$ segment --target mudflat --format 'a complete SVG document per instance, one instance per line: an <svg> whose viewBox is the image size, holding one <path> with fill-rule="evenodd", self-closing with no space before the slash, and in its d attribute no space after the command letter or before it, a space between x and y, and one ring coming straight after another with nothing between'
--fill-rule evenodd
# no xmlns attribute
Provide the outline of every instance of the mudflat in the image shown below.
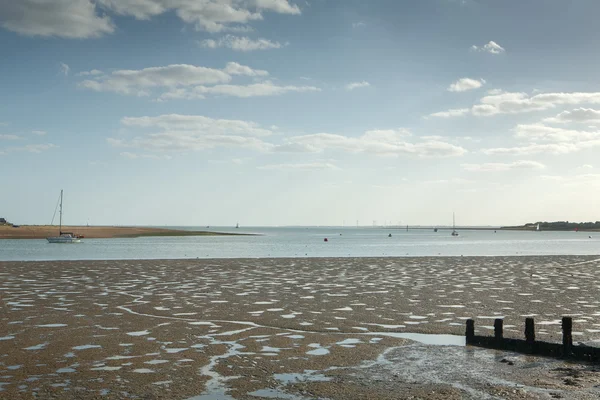
<svg viewBox="0 0 600 400"><path fill-rule="evenodd" d="M223 235L236 235L229 233L224 233L205 231L189 231L159 228L139 227L103 226L63 226L62 231L82 235L86 238L108 238L131 237L156 236L180 236ZM0 239L43 239L50 236L57 236L59 232L58 226L46 225L30 225L15 227L7 225L0 225Z"/></svg>
<svg viewBox="0 0 600 400"><path fill-rule="evenodd" d="M125 398L162 399L246 399L269 398L296 399L396 399L400 398L451 399L507 398L524 399L551 398L590 399L599 397L600 376L596 366L460 346L466 318L475 318L478 334L491 334L492 319L504 317L505 336L522 337L524 317L534 316L539 340L561 341L560 317L574 316L574 340L593 345L600 340L600 256L549 256L543 257L361 258L73 261L0 262L0 398L120 399ZM454 345L432 346L410 339ZM409 333L454 335L458 336L414 336Z"/></svg>

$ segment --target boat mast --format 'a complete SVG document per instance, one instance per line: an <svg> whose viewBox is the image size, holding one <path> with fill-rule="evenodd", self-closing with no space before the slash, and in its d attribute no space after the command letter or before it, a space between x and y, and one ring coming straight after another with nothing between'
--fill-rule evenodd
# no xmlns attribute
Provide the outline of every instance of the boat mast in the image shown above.
<svg viewBox="0 0 600 400"><path fill-rule="evenodd" d="M63 197L63 191L61 188L60 200L59 219L59 235L63 234L62 233L62 215Z"/></svg>
<svg viewBox="0 0 600 400"><path fill-rule="evenodd" d="M455 229L455 214L453 211L453 232ZM62 205L62 202L61 203Z"/></svg>

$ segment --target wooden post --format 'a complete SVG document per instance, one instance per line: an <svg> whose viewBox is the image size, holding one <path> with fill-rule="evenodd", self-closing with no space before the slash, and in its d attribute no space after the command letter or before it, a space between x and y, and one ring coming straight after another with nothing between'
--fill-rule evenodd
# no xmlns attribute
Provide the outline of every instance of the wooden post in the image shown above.
<svg viewBox="0 0 600 400"><path fill-rule="evenodd" d="M475 334L475 329L474 320L469 318L466 322L466 344L473 343Z"/></svg>
<svg viewBox="0 0 600 400"><path fill-rule="evenodd" d="M497 344L501 344L503 339L503 319L495 319L494 324L494 330L495 340Z"/></svg>
<svg viewBox="0 0 600 400"><path fill-rule="evenodd" d="M532 318L526 318L525 325L525 331L526 343L529 345L533 345L535 341L535 334L534 319Z"/></svg>
<svg viewBox="0 0 600 400"><path fill-rule="evenodd" d="M571 355L572 349L572 317L562 317L563 343L563 355L567 357Z"/></svg>

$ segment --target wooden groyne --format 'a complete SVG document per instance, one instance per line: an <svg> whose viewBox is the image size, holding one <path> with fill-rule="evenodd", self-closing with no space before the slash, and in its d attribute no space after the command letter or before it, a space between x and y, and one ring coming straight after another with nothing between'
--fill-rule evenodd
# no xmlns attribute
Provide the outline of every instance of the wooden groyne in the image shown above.
<svg viewBox="0 0 600 400"><path fill-rule="evenodd" d="M562 317L562 343L553 343L535 340L535 323L533 318L526 318L524 331L525 339L520 339L504 338L503 331L503 319L495 319L494 324L494 337L475 335L475 322L472 318L466 321L466 344L468 345L493 349L512 351L527 354L542 356L561 358L565 358L582 361L591 361L596 362L600 361L600 348L583 345L573 345L572 332L573 322L571 317Z"/></svg>

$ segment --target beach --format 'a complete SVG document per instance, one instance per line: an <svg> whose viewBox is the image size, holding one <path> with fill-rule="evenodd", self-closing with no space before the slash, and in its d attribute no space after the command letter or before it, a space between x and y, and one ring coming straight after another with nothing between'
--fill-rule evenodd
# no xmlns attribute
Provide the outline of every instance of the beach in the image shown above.
<svg viewBox="0 0 600 400"><path fill-rule="evenodd" d="M117 238L136 237L159 236L183 236L234 235L231 233L202 231L182 230L162 228L142 227L110 226L62 226L62 232L71 232L78 235L82 235L86 238ZM15 227L8 225L0 225L0 239L44 239L51 236L58 236L60 227L52 225L27 225Z"/></svg>
<svg viewBox="0 0 600 400"><path fill-rule="evenodd" d="M599 256L535 256L511 257L317 258L0 262L0 398L50 398L73 399L100 398L245 399L268 398L302 399L483 398L597 398L600 379L591 365L464 347L465 319L475 318L477 334L492 335L493 318L504 318L505 337L523 338L524 318L535 317L538 340L561 341L560 317L574 316L574 341L594 345L600 340Z"/></svg>

